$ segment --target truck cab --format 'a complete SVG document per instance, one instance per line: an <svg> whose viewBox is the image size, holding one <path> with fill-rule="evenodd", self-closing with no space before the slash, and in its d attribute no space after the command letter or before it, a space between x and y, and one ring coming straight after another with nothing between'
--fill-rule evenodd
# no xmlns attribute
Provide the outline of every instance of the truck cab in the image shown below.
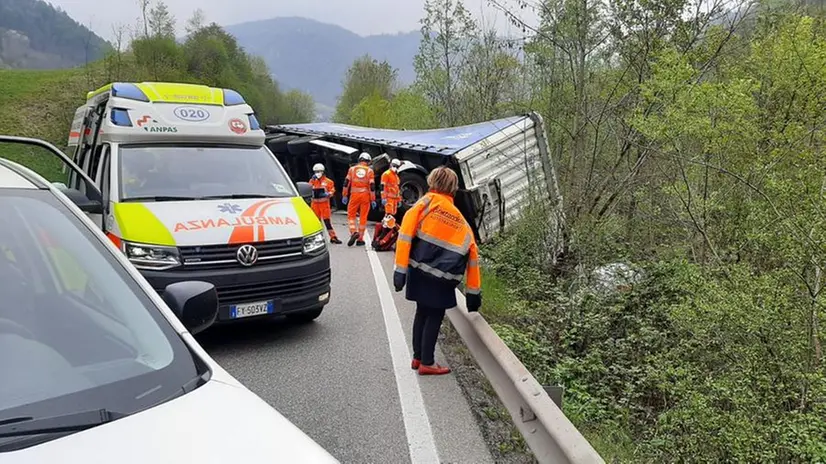
<svg viewBox="0 0 826 464"><path fill-rule="evenodd" d="M195 84L151 83L113 83L87 94L87 102L76 111L69 137L70 156L95 182L103 197L102 214L91 217L158 292L177 281L198 280L214 284L220 301L217 324L278 314L307 321L318 317L329 300L331 278L329 252L322 225L306 202L311 190L307 183L295 184L264 142L265 138L252 109L235 90L200 86ZM70 172L68 187L83 190L83 180Z"/></svg>

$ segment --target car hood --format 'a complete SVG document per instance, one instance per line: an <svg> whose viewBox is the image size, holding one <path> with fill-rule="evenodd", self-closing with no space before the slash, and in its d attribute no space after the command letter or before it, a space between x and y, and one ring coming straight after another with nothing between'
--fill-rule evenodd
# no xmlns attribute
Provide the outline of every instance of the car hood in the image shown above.
<svg viewBox="0 0 826 464"><path fill-rule="evenodd" d="M302 237L320 229L320 225L309 208L300 197L261 199L184 201L133 203L116 203L113 209L113 217L109 218L107 228L121 238L130 242L174 246L188 246L249 243Z"/></svg>
<svg viewBox="0 0 826 464"><path fill-rule="evenodd" d="M174 400L116 421L22 450L0 454L0 461L6 464L36 464L45 463L76 464L113 463L123 464L176 463L224 464L235 462L249 464L281 462L292 463L337 463L338 461L269 405L245 388L212 380L195 390Z"/></svg>

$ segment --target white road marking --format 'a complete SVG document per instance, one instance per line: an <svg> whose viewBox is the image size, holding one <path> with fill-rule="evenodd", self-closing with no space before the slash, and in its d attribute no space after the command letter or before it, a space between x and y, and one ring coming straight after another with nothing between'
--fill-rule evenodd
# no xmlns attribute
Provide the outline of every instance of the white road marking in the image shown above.
<svg viewBox="0 0 826 464"><path fill-rule="evenodd" d="M410 368L411 356L390 288L376 253L371 247L372 237L365 231L365 245L377 288L388 338L393 366L408 444L410 458L413 464L432 464L440 462L430 423L425 407L418 381L418 375Z"/></svg>

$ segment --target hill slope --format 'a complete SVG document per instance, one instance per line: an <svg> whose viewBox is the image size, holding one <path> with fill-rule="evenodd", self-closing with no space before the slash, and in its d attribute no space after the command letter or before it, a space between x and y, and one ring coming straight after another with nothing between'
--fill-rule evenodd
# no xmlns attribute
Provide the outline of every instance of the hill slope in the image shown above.
<svg viewBox="0 0 826 464"><path fill-rule="evenodd" d="M225 27L247 51L264 59L280 84L286 88L296 88L309 93L321 104L334 106L341 91L341 83L350 64L359 56L367 54L378 60L386 60L399 70L400 82L411 83L415 77L412 62L418 49L420 35L418 31L393 35L380 35L363 37L338 26L327 24L304 18L285 17L238 24Z"/></svg>
<svg viewBox="0 0 826 464"><path fill-rule="evenodd" d="M0 5L0 68L56 69L72 67L100 59L110 48L108 43L74 20L64 12L41 0L1 0Z"/></svg>

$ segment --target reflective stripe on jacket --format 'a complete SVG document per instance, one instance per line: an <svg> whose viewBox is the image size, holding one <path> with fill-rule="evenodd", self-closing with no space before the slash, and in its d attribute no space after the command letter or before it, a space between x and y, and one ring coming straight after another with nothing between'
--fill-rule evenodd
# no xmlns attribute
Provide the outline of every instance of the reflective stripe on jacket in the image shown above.
<svg viewBox="0 0 826 464"><path fill-rule="evenodd" d="M388 200L395 200L400 198L400 180L398 174L389 169L381 175L381 198Z"/></svg>
<svg viewBox="0 0 826 464"><path fill-rule="evenodd" d="M478 248L473 235L472 230L449 196L431 192L420 199L404 216L396 246L394 277L394 283L402 283L413 280L414 274L418 273L429 281L453 290L464 278L467 298L481 298L481 275L478 263ZM408 299L416 301L430 297L418 293L427 291L424 285L412 290L408 285Z"/></svg>
<svg viewBox="0 0 826 464"><path fill-rule="evenodd" d="M369 193L371 201L375 201L375 190L374 171L364 162L350 168L345 179L342 195L345 197L350 197L351 193L360 195Z"/></svg>

